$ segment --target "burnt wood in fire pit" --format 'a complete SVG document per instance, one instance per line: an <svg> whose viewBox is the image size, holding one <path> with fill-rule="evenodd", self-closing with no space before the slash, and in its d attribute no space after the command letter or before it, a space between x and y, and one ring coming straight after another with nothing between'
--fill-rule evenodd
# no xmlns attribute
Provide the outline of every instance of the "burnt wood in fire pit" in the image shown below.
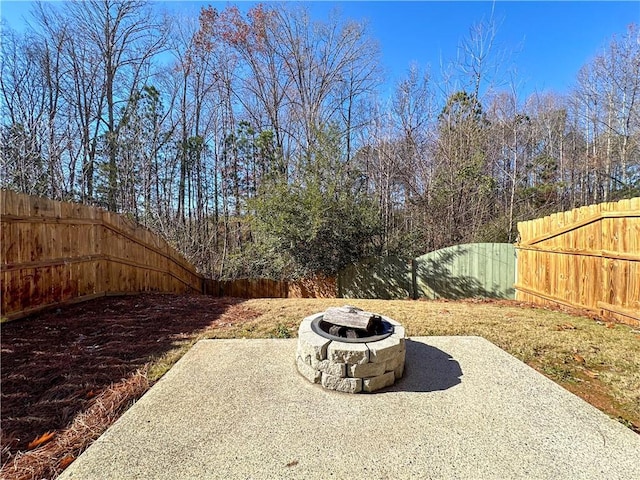
<svg viewBox="0 0 640 480"><path fill-rule="evenodd" d="M329 308L325 311L323 320L326 322L338 327L347 327L344 329L339 328L330 330L330 333L337 336L346 336L350 338L353 336L344 333L350 330L355 330L355 336L373 335L378 333L382 326L382 318L378 315L350 306L336 307ZM358 335L358 330L364 331L362 335Z"/></svg>
<svg viewBox="0 0 640 480"><path fill-rule="evenodd" d="M350 338L358 338L359 336L357 330L343 326L337 325L332 325L329 329L329 333L337 337Z"/></svg>
<svg viewBox="0 0 640 480"><path fill-rule="evenodd" d="M350 343L363 343L382 340L393 334L394 327L379 315L364 311L356 307L348 306L336 308L330 308L317 318L311 322L311 329L320 336L334 340Z"/></svg>

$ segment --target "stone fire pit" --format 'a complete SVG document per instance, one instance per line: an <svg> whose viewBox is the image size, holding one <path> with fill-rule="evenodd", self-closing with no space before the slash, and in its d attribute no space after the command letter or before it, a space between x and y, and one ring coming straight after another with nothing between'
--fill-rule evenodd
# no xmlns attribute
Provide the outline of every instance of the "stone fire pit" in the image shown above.
<svg viewBox="0 0 640 480"><path fill-rule="evenodd" d="M372 392L394 384L403 375L405 362L405 330L399 323L389 318L364 311L355 307L346 306L337 309L333 308L305 318L299 326L296 360L298 371L312 383L320 384L325 388L349 393Z"/></svg>

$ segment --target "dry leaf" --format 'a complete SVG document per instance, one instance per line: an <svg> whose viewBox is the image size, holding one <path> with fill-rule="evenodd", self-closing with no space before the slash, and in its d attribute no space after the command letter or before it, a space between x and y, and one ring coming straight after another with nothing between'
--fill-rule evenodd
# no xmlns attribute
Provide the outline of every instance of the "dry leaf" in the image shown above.
<svg viewBox="0 0 640 480"><path fill-rule="evenodd" d="M556 330L560 331L565 330L574 330L577 328L573 325L568 323L567 324L559 325L557 326Z"/></svg>
<svg viewBox="0 0 640 480"><path fill-rule="evenodd" d="M28 444L27 448L29 449L33 449L49 441L55 436L55 432L48 432L38 437Z"/></svg>
<svg viewBox="0 0 640 480"><path fill-rule="evenodd" d="M599 373L588 369L585 369L584 371L586 375L592 378L597 378L599 375Z"/></svg>
<svg viewBox="0 0 640 480"><path fill-rule="evenodd" d="M579 363L583 364L585 363L585 359L580 355L576 353L576 354L573 355L574 360Z"/></svg>
<svg viewBox="0 0 640 480"><path fill-rule="evenodd" d="M72 455L68 455L66 456L60 460L59 464L59 468L64 469L68 467L75 459L76 458Z"/></svg>

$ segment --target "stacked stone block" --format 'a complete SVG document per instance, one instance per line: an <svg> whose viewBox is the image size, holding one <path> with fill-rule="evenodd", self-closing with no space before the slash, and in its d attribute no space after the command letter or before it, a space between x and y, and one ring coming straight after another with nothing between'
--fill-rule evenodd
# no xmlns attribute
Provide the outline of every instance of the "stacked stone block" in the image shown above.
<svg viewBox="0 0 640 480"><path fill-rule="evenodd" d="M372 392L394 384L403 375L406 355L404 328L397 322L386 317L382 318L394 326L394 331L392 335L382 340L363 343L349 343L328 339L314 332L311 327L312 322L324 314L319 313L304 319L299 328L296 360L298 371L311 382L320 384L325 388L349 393Z"/></svg>

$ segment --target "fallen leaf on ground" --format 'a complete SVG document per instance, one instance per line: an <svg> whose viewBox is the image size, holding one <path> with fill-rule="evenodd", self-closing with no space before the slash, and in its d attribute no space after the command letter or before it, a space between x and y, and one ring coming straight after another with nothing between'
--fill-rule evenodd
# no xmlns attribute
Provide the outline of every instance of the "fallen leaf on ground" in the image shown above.
<svg viewBox="0 0 640 480"><path fill-rule="evenodd" d="M60 460L59 465L60 468L63 469L67 468L75 459L75 457L71 455L66 456Z"/></svg>
<svg viewBox="0 0 640 480"><path fill-rule="evenodd" d="M33 449L49 441L55 436L55 432L48 432L38 437L28 444L28 449Z"/></svg>
<svg viewBox="0 0 640 480"><path fill-rule="evenodd" d="M584 364L585 363L585 359L580 355L578 354L574 354L573 357L576 362Z"/></svg>
<svg viewBox="0 0 640 480"><path fill-rule="evenodd" d="M556 329L559 331L566 330L574 330L577 328L573 325L568 323L562 325L558 325Z"/></svg>
<svg viewBox="0 0 640 480"><path fill-rule="evenodd" d="M599 375L599 373L588 369L585 369L584 371L586 375L592 378L597 378Z"/></svg>

